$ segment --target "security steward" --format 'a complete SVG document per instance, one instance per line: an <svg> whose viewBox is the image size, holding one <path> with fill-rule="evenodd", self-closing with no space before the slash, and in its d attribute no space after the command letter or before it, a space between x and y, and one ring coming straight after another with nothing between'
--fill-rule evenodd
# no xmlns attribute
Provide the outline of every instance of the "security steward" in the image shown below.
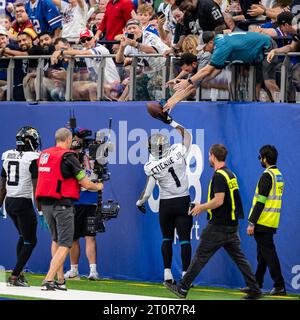
<svg viewBox="0 0 300 320"><path fill-rule="evenodd" d="M257 260L258 262L256 274L256 279L260 287L263 287L264 276L268 266L271 277L274 282L274 286L270 293L272 295L286 295L285 283L282 274L279 260L273 239L273 237L279 225L280 216L284 183L282 175L276 165L277 161L278 153L274 145L264 145L259 151L259 160L263 168L266 168L260 178L256 188L251 210L248 219L248 224L247 232L251 237L253 234L257 244ZM248 288L244 288L243 291L246 292Z"/></svg>
<svg viewBox="0 0 300 320"><path fill-rule="evenodd" d="M56 146L42 151L38 163L38 179L36 193L36 197L41 203L43 212L52 236L52 258L49 270L44 281L42 283L42 290L66 290L63 269L63 265L71 247L72 247L74 231L74 212L73 201L79 199L80 187L81 186L88 190L92 190L99 191L103 189L103 183L93 183L86 177L78 159L74 151L70 150L72 142L72 135L71 131L65 128L57 129L55 134ZM54 280L57 273L57 281Z"/></svg>
<svg viewBox="0 0 300 320"><path fill-rule="evenodd" d="M236 176L230 169L226 167L225 161L227 154L227 150L225 146L221 144L215 144L211 146L209 153L209 161L211 166L215 171L209 186L208 193L208 201L202 204L196 203L194 208L189 213L195 216L207 210L209 222L207 226L203 231L201 235L201 241L198 247L191 263L185 275L178 285L166 283L165 286L173 293L182 298L186 297L191 284L199 273L209 260L219 249L223 247L238 267L244 278L249 288L247 294L242 299L257 299L261 296L261 292L252 271L249 263L241 250L238 229L238 219L244 217L242 204L239 192L239 188Z"/></svg>

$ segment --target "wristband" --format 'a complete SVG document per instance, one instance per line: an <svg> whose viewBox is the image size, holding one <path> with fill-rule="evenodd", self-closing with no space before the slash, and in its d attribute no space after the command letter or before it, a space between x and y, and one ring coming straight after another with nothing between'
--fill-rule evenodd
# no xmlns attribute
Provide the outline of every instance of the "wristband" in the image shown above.
<svg viewBox="0 0 300 320"><path fill-rule="evenodd" d="M38 211L39 216L43 216L43 212L42 211Z"/></svg>
<svg viewBox="0 0 300 320"><path fill-rule="evenodd" d="M188 78L187 80L189 84L193 85L194 87L194 84L192 80L190 79L192 78Z"/></svg>
<svg viewBox="0 0 300 320"><path fill-rule="evenodd" d="M179 126L180 126L176 121L172 120L172 122L170 124L171 127L175 128Z"/></svg>
<svg viewBox="0 0 300 320"><path fill-rule="evenodd" d="M254 224L253 223L249 221L248 224L249 226L254 227Z"/></svg>

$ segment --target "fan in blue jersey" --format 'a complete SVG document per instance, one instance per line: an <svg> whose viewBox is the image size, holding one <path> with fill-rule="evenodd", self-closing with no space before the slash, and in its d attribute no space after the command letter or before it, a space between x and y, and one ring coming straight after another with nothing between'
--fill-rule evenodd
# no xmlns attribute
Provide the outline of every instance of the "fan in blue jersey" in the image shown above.
<svg viewBox="0 0 300 320"><path fill-rule="evenodd" d="M44 32L50 32L54 33L55 38L59 36L60 30L62 26L62 18L60 13L57 7L53 4L51 0L31 0L26 3L26 11L35 29L38 34Z"/></svg>

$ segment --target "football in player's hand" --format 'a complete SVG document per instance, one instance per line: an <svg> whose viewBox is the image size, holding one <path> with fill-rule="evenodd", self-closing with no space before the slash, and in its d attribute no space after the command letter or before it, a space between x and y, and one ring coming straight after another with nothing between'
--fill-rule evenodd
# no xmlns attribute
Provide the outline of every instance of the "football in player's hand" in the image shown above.
<svg viewBox="0 0 300 320"><path fill-rule="evenodd" d="M148 103L147 104L147 110L148 112L152 117L162 121L167 124L170 124L172 120L173 119L169 116L168 112L163 112L163 106L158 102L150 102Z"/></svg>

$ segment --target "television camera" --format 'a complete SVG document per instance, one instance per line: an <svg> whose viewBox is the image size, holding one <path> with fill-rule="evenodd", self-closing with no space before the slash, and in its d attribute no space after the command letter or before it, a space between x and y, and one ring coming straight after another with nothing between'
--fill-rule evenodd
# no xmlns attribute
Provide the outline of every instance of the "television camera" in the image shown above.
<svg viewBox="0 0 300 320"><path fill-rule="evenodd" d="M112 125L112 118L109 119L109 133L106 137L105 132L97 131L94 138L92 137L93 133L91 130L77 128L76 119L73 110L73 115L70 115L69 125L73 135L72 150L80 150L79 157L80 162L83 163L84 156L88 155L92 170L96 178L92 181L97 182L109 181L111 173L108 168L108 154L113 151L114 147L110 140L111 129ZM98 197L96 215L92 217L87 217L87 230L92 233L105 232L105 226L104 222L117 217L120 209L119 202L112 200L102 201L102 191L98 191Z"/></svg>

